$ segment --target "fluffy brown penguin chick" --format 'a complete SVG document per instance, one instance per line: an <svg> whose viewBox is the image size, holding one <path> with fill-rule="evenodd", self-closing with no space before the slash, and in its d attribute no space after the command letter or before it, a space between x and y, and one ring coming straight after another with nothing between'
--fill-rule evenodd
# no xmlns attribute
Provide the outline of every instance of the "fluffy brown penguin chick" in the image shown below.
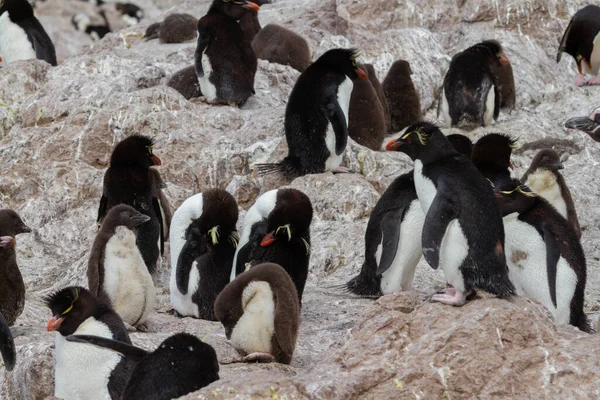
<svg viewBox="0 0 600 400"><path fill-rule="evenodd" d="M386 132L386 128L384 111L379 99L370 79L361 79L357 77L353 81L354 86L352 91L349 108L349 116L348 135L358 143L375 151L379 150L382 144ZM359 64L360 69L365 70L365 67Z"/></svg>
<svg viewBox="0 0 600 400"><path fill-rule="evenodd" d="M391 133L398 132L410 125L417 122L421 119L421 110L419 96L411 79L412 71L409 62L404 60L397 60L392 65L382 85L389 106L391 122Z"/></svg>

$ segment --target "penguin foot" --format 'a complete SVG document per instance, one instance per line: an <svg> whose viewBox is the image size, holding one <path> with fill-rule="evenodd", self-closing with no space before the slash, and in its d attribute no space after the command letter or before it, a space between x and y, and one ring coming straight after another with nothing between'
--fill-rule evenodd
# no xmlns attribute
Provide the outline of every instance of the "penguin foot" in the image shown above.
<svg viewBox="0 0 600 400"><path fill-rule="evenodd" d="M269 353L256 352L248 355L242 358L242 361L248 363L270 363L275 361L275 359L273 355Z"/></svg>
<svg viewBox="0 0 600 400"><path fill-rule="evenodd" d="M590 85L600 85L600 74L598 74L598 75L591 79L587 81L587 84Z"/></svg>
<svg viewBox="0 0 600 400"><path fill-rule="evenodd" d="M442 302L440 303L456 306L461 306L465 304L467 296L472 292L470 291L463 292L454 288L447 288L445 293L439 294L434 294L431 299L433 301ZM453 290L455 293L451 294Z"/></svg>
<svg viewBox="0 0 600 400"><path fill-rule="evenodd" d="M140 332L144 332L145 333L150 332L150 330L146 324L144 323L145 324L140 324L133 328Z"/></svg>
<svg viewBox="0 0 600 400"><path fill-rule="evenodd" d="M579 86L584 86L589 83L587 82L586 81L585 76L581 74L579 74L576 79L575 82L576 85Z"/></svg>
<svg viewBox="0 0 600 400"><path fill-rule="evenodd" d="M131 325L126 322L123 322L125 327L128 333L129 332L135 332L138 330L133 326Z"/></svg>
<svg viewBox="0 0 600 400"><path fill-rule="evenodd" d="M333 173L348 173L350 172L349 168L340 166L332 170Z"/></svg>

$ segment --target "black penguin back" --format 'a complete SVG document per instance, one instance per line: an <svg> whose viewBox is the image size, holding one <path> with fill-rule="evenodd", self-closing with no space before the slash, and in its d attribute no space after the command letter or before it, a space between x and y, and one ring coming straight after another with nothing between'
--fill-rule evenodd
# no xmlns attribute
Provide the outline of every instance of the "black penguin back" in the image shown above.
<svg viewBox="0 0 600 400"><path fill-rule="evenodd" d="M572 56L579 65L580 59L577 57L580 56L588 62L591 62L591 56L594 46L594 40L600 31L600 9L599 5L589 4L576 12L573 16L562 38L558 51L557 58L557 62L560 61L562 52L565 52Z"/></svg>

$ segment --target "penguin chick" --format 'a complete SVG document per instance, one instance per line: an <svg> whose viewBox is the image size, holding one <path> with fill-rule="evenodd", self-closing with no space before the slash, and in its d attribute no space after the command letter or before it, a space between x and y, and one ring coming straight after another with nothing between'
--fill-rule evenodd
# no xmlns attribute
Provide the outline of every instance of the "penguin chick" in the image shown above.
<svg viewBox="0 0 600 400"><path fill-rule="evenodd" d="M153 140L149 137L138 135L131 135L117 144L111 156L110 166L105 173L104 178L103 192L100 202L97 222L101 223L108 210L117 205L124 204L134 207L137 211L150 217L151 219L139 227L136 237L136 244L150 273L153 274L156 269L160 254L164 249L164 232L162 212L159 199L155 196L156 192L155 183L155 173L150 170L150 166L161 166L161 159L153 154Z"/></svg>
<svg viewBox="0 0 600 400"><path fill-rule="evenodd" d="M199 82L196 73L194 64L176 72L169 80L167 83L168 86L174 89L184 96L187 99L201 97L202 95Z"/></svg>
<svg viewBox="0 0 600 400"><path fill-rule="evenodd" d="M546 201L532 192L515 179L504 178L496 181L494 190L498 203L503 215L506 232L506 252L511 281L513 282L519 295L525 295L535 299L544 305L553 315L557 325L570 323L585 332L593 331L583 310L587 268L583 249L571 224L564 218Z"/></svg>
<svg viewBox="0 0 600 400"><path fill-rule="evenodd" d="M12 371L16 363L16 351L13 338L8 324L0 312L0 352L4 364L4 368L8 371ZM0 246L2 242L2 238L0 238Z"/></svg>
<svg viewBox="0 0 600 400"><path fill-rule="evenodd" d="M492 63L491 68L498 88L500 99L500 108L508 110L510 112L515 109L516 100L516 96L514 78L512 66L508 58L507 58L499 65L495 63ZM502 48L499 42L495 41L498 45ZM501 53L504 53L503 49Z"/></svg>
<svg viewBox="0 0 600 400"><path fill-rule="evenodd" d="M416 191L425 217L422 233L423 255L432 268L437 269L440 265L450 287L433 296L432 300L453 305L463 305L469 292L476 287L501 297L513 296L516 290L509 279L504 250L504 232L501 215L496 205L489 183L476 168L472 162L455 150L440 130L433 124L421 122L409 127L401 137L388 143L387 150L405 152L415 163L414 178Z"/></svg>
<svg viewBox="0 0 600 400"><path fill-rule="evenodd" d="M31 228L24 224L21 218L15 211L3 208L0 212L0 312L4 317L8 325L12 326L23 311L25 303L25 285L17 263L15 247L16 242L15 238L18 234L31 232Z"/></svg>
<svg viewBox="0 0 600 400"><path fill-rule="evenodd" d="M533 192L542 197L558 211L560 215L568 220L572 225L578 238L581 238L581 230L571 193L562 174L558 171L564 168L559 156L554 150L548 149L539 151L533 160L530 166L521 179Z"/></svg>
<svg viewBox="0 0 600 400"><path fill-rule="evenodd" d="M565 128L576 129L582 131L588 134L594 141L600 142L600 107L593 110L589 117L575 117L568 119L565 123Z"/></svg>
<svg viewBox="0 0 600 400"><path fill-rule="evenodd" d="M257 12L249 12L240 17L239 24L243 32L245 39L252 42L255 37L262 28L259 20ZM269 4L272 2L269 0L257 0L253 2L256 3L260 8L265 4Z"/></svg>
<svg viewBox="0 0 600 400"><path fill-rule="evenodd" d="M305 39L296 33L279 25L273 24L269 24L258 32L252 41L252 48L257 58L284 65L288 65L301 72L305 71L310 64L311 60L311 54L308 44Z"/></svg>
<svg viewBox="0 0 600 400"><path fill-rule="evenodd" d="M27 0L0 0L0 55L2 56L3 62L9 64L18 60L37 59L44 60L53 66L57 65L55 50L54 46L50 38L37 18L35 17L33 8Z"/></svg>
<svg viewBox="0 0 600 400"><path fill-rule="evenodd" d="M214 313L214 302L217 296L229 281L233 261L239 237L236 228L238 216L238 207L232 195L221 189L210 189L187 199L176 211L172 223L170 242L171 248L171 269L170 292L172 306L181 315L216 321Z"/></svg>
<svg viewBox="0 0 600 400"><path fill-rule="evenodd" d="M444 79L441 97L438 107L438 114L443 113L445 125L449 127L468 125L478 125L485 126L498 118L500 106L500 92L493 71L509 62L504 54L501 45L496 40L487 40L471 47L455 55L452 60Z"/></svg>
<svg viewBox="0 0 600 400"><path fill-rule="evenodd" d="M133 207L122 204L110 209L103 222L102 226L93 243L88 265L87 275L90 292L102 300L112 305L123 321L133 326L143 325L146 321L155 304L155 290L154 285L136 242L136 234L141 226L151 218L137 211Z"/></svg>
<svg viewBox="0 0 600 400"><path fill-rule="evenodd" d="M261 9L257 4L247 0L234 1L214 0L211 5L207 14L198 21L198 39L195 54L195 67L201 90L206 100L210 103L222 103L242 107L250 96L254 93L254 80L257 67L257 59L252 49L250 40L245 37L238 22L240 18L249 12Z"/></svg>
<svg viewBox="0 0 600 400"><path fill-rule="evenodd" d="M54 396L63 399L120 399L135 365L124 357L108 350L99 349L78 343L67 342L66 337L73 334L99 336L132 344L122 321L109 305L99 300L89 291L82 287L71 286L60 290L48 296L45 300L53 315L47 326L48 332L56 332L55 349L55 387Z"/></svg>
<svg viewBox="0 0 600 400"><path fill-rule="evenodd" d="M87 34L92 40L96 41L101 39L107 34L111 32L108 22L105 15L103 10L98 13L104 18L105 24L103 25L92 25L91 20L89 16L83 13L78 13L72 16L72 23L76 30Z"/></svg>
<svg viewBox="0 0 600 400"><path fill-rule="evenodd" d="M219 379L219 365L216 353L212 346L203 342L194 336L186 333L178 333L166 339L152 352L115 340L91 335L70 335L65 339L71 343L85 343L120 353L126 358L134 362L135 366L123 394L123 399L136 400L168 400L180 397L200 389Z"/></svg>
<svg viewBox="0 0 600 400"><path fill-rule="evenodd" d="M257 165L259 174L283 174L289 178L309 174L321 173L326 171L339 172L348 172L347 168L340 167L348 139L349 107L354 78L368 79L366 73L356 65L358 54L355 49L332 49L323 54L300 75L292 91L286 108L285 119L285 130L288 147L288 156L279 163Z"/></svg>
<svg viewBox="0 0 600 400"><path fill-rule="evenodd" d="M148 27L144 36L148 40L159 38L160 43L180 43L188 41L195 40L197 36L197 29L198 19L189 14L181 13L171 13L162 22L157 25L153 24Z"/></svg>
<svg viewBox="0 0 600 400"><path fill-rule="evenodd" d="M575 82L577 86L590 85L596 85L600 84L600 7L597 5L589 4L579 10L573 15L560 43L557 55L557 64L561 59L562 53L565 52L572 56L576 62L579 74ZM585 74L597 75L586 82Z"/></svg>
<svg viewBox="0 0 600 400"><path fill-rule="evenodd" d="M384 112L376 92L370 80L357 78L353 80L353 88L350 101L349 112L348 135L358 143L377 152L381 147L386 131L385 119ZM365 67L359 64L360 69L365 70Z"/></svg>
<svg viewBox="0 0 600 400"><path fill-rule="evenodd" d="M383 89L389 106L390 117L391 121L391 129L390 133L398 132L421 119L421 107L418 93L411 78L412 72L409 62L404 60L397 60L391 66L382 84Z"/></svg>
<svg viewBox="0 0 600 400"><path fill-rule="evenodd" d="M297 289L298 302L302 304L302 295L308 274L310 255L310 225L312 221L313 211L310 199L301 191L294 189L276 189L267 192L260 196L249 210L245 217L242 234L233 262L233 267L230 280L233 281L236 275L253 266L261 263L270 262L280 265L289 274Z"/></svg>
<svg viewBox="0 0 600 400"><path fill-rule="evenodd" d="M382 106L384 114L384 120L386 128L385 132L386 134L390 133L391 126L390 111L388 102L382 86L378 78L374 68L372 64L363 64L368 78L372 85L379 99L379 101Z"/></svg>
<svg viewBox="0 0 600 400"><path fill-rule="evenodd" d="M446 136L453 146L457 151L465 156L470 159L472 158L473 144L471 140L466 136L459 134L452 134L447 136Z"/></svg>
<svg viewBox="0 0 600 400"><path fill-rule="evenodd" d="M511 160L512 150L519 148L516 144L516 140L509 135L498 133L491 133L483 136L473 145L471 160L482 174L485 178L493 182L501 176L510 177L510 171L513 167Z"/></svg>
<svg viewBox="0 0 600 400"><path fill-rule="evenodd" d="M270 354L275 361L285 364L290 364L295 349L299 324L299 305L296 288L290 277L283 268L276 264L270 263L265 263L256 266L241 274L224 288L215 301L215 314L224 327L226 336L236 350L245 356L244 360L269 359Z"/></svg>
<svg viewBox="0 0 600 400"><path fill-rule="evenodd" d="M144 16L144 13L142 9L136 5L131 3L121 3L117 2L115 5L116 10L121 14L122 18L126 25L130 27L138 24Z"/></svg>

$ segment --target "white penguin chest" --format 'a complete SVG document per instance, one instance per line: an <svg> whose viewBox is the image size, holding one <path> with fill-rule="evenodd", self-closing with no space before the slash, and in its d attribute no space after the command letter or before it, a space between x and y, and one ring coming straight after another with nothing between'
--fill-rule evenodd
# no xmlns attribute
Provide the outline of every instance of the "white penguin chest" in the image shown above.
<svg viewBox="0 0 600 400"><path fill-rule="evenodd" d="M10 20L8 12L4 12L0 17L0 53L5 63L9 63L20 60L35 59L36 57L36 53L24 30Z"/></svg>
<svg viewBox="0 0 600 400"><path fill-rule="evenodd" d="M202 77L198 77L199 85L203 96L209 101L213 101L217 99L217 88L209 79L213 72L213 69L209 58L206 54L206 48L201 57L201 63L204 74Z"/></svg>
<svg viewBox="0 0 600 400"><path fill-rule="evenodd" d="M339 167L342 161L343 156L343 152L339 155L336 154L336 142L337 144L336 136L331 123L328 123L325 139L325 143L330 155L326 161L325 171L332 171ZM349 106L353 87L353 83L351 79L345 76L345 79L338 88L337 97L337 101L344 115L346 126L348 126L349 116Z"/></svg>
<svg viewBox="0 0 600 400"><path fill-rule="evenodd" d="M272 337L274 333L275 303L270 285L266 282L262 281L254 281L247 285L242 295L242 302L247 303L244 307L244 313L237 322L232 331L231 340L232 345L237 349L246 353L261 352L270 353Z"/></svg>
<svg viewBox="0 0 600 400"><path fill-rule="evenodd" d="M132 325L142 323L153 308L155 299L155 292L153 282L136 243L136 237L131 230L123 226L116 227L115 233L106 244L105 252L103 288L108 295L116 312L120 315L123 321Z"/></svg>
<svg viewBox="0 0 600 400"><path fill-rule="evenodd" d="M584 72L595 75L600 72L600 31L594 39L593 44L592 52L590 58L591 69L587 65L584 61L582 64L584 68Z"/></svg>
<svg viewBox="0 0 600 400"><path fill-rule="evenodd" d="M552 205L563 217L567 218L567 208L566 203L563 199L561 190L555 175L550 171L544 169L540 169L529 175L527 179L527 186L535 193L542 197Z"/></svg>
<svg viewBox="0 0 600 400"><path fill-rule="evenodd" d="M107 387L111 373L121 359L118 353L87 344L68 342L60 333L56 332L55 345L55 389L54 396L66 400L89 399L110 400L111 398ZM80 325L74 334L84 334L98 336L112 339L112 334L107 325L91 317Z"/></svg>
<svg viewBox="0 0 600 400"><path fill-rule="evenodd" d="M421 161L417 159L414 163L415 164L414 175L415 187L419 201L423 210L423 213L426 215L437 193L437 190L432 180L427 177L423 175L423 165Z"/></svg>

